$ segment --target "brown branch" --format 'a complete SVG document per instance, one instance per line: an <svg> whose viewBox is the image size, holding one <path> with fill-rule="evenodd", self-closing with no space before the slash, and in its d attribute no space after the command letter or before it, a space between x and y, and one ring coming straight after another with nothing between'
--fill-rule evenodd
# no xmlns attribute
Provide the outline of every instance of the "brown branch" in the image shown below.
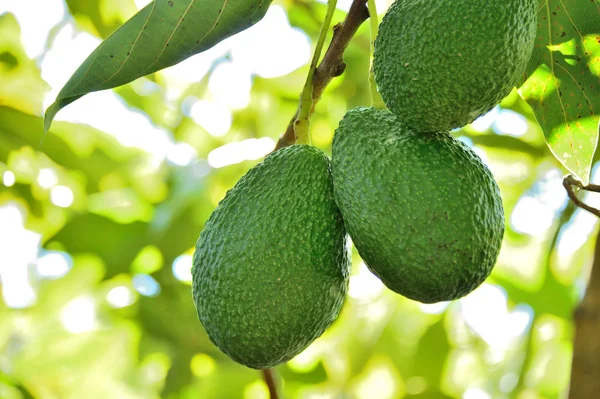
<svg viewBox="0 0 600 399"><path fill-rule="evenodd" d="M586 191L595 192L600 192L600 185L590 184L589 184L586 186L582 188L586 190Z"/></svg>
<svg viewBox="0 0 600 399"><path fill-rule="evenodd" d="M576 179L571 175L567 175L563 180L563 185L565 188L571 201L581 208L591 213L600 218L600 210L592 207L586 204L576 196L575 189L576 188L579 190L593 191L597 193L599 186L593 185L584 186L580 181Z"/></svg>
<svg viewBox="0 0 600 399"><path fill-rule="evenodd" d="M261 369L262 372L264 380L268 388L270 395L270 399L279 399L279 396L276 381L275 383L274 373L272 369Z"/></svg>
<svg viewBox="0 0 600 399"><path fill-rule="evenodd" d="M590 278L584 300L574 313L575 329L575 335L569 399L585 399L597 397L600 390L600 341L597 336L600 329L600 233L596 239L594 259Z"/></svg>
<svg viewBox="0 0 600 399"><path fill-rule="evenodd" d="M344 20L333 27L333 36L330 44L321 62L315 72L313 83L313 110L315 105L319 100L325 89L334 77L340 76L344 72L346 65L343 60L343 54L352 38L356 33L361 24L368 19L369 15L365 0L354 0ZM291 145L295 143L294 122L299 111L296 111L285 132L279 140L276 146L275 150Z"/></svg>

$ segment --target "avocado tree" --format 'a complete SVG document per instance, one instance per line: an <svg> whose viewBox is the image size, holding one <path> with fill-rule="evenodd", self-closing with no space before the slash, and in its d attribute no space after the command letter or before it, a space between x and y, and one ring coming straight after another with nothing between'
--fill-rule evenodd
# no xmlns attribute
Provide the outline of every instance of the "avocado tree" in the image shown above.
<svg viewBox="0 0 600 399"><path fill-rule="evenodd" d="M452 1L397 0L387 5L380 25L374 0L353 0L343 12L334 0L275 3L264 0L155 0L150 2L65 0L65 15L44 33L45 44L36 60L26 51L19 24L28 11L0 7L0 212L2 303L0 345L5 353L0 384L1 397L267 397L559 398L590 398L600 389L600 346L596 343L600 293L595 196L600 187L592 183L600 122L600 3L570 0ZM263 26L273 10L285 10L281 17L310 38L314 52L299 68L280 77L251 76L248 101L225 110L234 116L227 127L216 126L215 76L233 80L235 67L256 58L264 43L250 41L218 56L209 53ZM125 145L132 130L118 140L96 128L59 117L96 92L111 89L128 108L141 112L149 132L157 126L169 135L162 158L150 157L143 144ZM62 78L63 87L43 111L52 54L69 26L102 39L93 52L79 55L78 67ZM196 59L211 60L195 81L183 83L160 75ZM100 107L86 111L111 120L111 111ZM235 61L243 46L252 55ZM262 148L254 155L242 155L251 146Z"/></svg>

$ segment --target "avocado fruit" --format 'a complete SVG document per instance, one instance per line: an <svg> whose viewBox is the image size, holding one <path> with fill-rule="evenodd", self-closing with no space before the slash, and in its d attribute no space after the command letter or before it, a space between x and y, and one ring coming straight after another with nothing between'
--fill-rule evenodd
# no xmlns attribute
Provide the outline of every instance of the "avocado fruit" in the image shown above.
<svg viewBox="0 0 600 399"><path fill-rule="evenodd" d="M496 106L524 77L525 69L532 53L537 26L537 0L397 0L388 10L381 23L375 43L373 67L376 82L380 93L387 107L407 125L418 132L442 132L467 125Z"/></svg>
<svg viewBox="0 0 600 399"><path fill-rule="evenodd" d="M504 211L498 187L491 173L481 160L469 147L446 132L424 134L408 128L391 111L372 108L356 108L346 113L334 135L332 154L332 168L335 199L342 213L346 228L358 252L368 267L390 289L413 300L429 303L458 299L478 287L490 274L498 256L504 232Z"/></svg>
<svg viewBox="0 0 600 399"><path fill-rule="evenodd" d="M212 342L235 361L254 369L269 368L293 358L307 347L337 318L347 292L350 265L342 216L334 200L330 159L320 150L307 145L293 145L270 154L265 160L249 170L227 194L210 216L197 242L193 260L193 297L199 318Z"/></svg>

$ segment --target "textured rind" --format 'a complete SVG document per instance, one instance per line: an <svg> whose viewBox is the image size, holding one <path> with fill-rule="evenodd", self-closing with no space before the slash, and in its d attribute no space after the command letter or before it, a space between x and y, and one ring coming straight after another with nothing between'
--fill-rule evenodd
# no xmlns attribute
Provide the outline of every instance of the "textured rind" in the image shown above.
<svg viewBox="0 0 600 399"><path fill-rule="evenodd" d="M537 25L536 0L397 0L389 9L382 21L375 44L373 68L377 85L386 105L408 126L419 132L433 132L446 131L466 125L498 104L521 80L533 49Z"/></svg>
<svg viewBox="0 0 600 399"><path fill-rule="evenodd" d="M498 187L491 173L476 154L464 144L447 133L422 134L403 127L396 116L388 111L371 108L356 108L345 115L334 135L332 161L335 198L344 218L347 230L361 256L370 269L392 290L409 298L427 303L457 299L471 292L488 277L497 259L504 232L504 212Z"/></svg>
<svg viewBox="0 0 600 399"><path fill-rule="evenodd" d="M341 214L334 201L330 160L321 150L305 145L294 145L275 152L245 174L219 204L208 220L197 242L193 263L193 295L199 318L213 343L234 360L249 367L257 369L272 367L293 358L324 332L327 327L337 318L347 291L349 271L349 258L345 243L346 235Z"/></svg>

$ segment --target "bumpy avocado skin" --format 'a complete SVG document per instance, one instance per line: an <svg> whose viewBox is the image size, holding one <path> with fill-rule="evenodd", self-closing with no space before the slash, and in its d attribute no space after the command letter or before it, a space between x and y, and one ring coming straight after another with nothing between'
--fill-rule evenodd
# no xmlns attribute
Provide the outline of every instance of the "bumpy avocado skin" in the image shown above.
<svg viewBox="0 0 600 399"><path fill-rule="evenodd" d="M257 369L272 367L293 358L324 332L327 327L337 318L347 291L349 271L349 258L345 243L346 235L341 214L334 201L330 160L322 151L308 145L294 145L275 152L245 174L219 204L208 220L198 240L193 260L193 296L199 318L213 343L234 360L249 367Z"/></svg>
<svg viewBox="0 0 600 399"><path fill-rule="evenodd" d="M488 277L497 259L504 232L504 213L498 187L491 173L474 152L448 133L422 134L406 128L400 124L398 118L388 111L371 108L356 108L345 115L334 135L332 161L335 198L344 218L347 230L361 256L370 269L392 290L409 298L427 303L457 299L471 292Z"/></svg>
<svg viewBox="0 0 600 399"><path fill-rule="evenodd" d="M373 68L377 85L386 105L408 126L419 132L433 132L446 131L468 124L497 105L521 80L533 49L537 25L536 8L539 0L396 0L383 18L375 44Z"/></svg>

